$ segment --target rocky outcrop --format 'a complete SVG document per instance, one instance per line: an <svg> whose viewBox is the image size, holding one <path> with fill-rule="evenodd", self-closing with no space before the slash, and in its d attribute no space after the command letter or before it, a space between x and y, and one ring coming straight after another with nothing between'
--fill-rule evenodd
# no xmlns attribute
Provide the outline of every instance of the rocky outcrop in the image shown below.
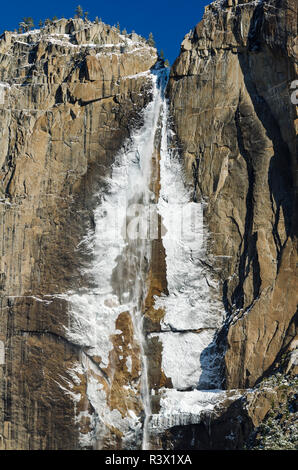
<svg viewBox="0 0 298 470"><path fill-rule="evenodd" d="M205 218L209 229L208 250L212 260L212 270L220 281L219 296L228 318L217 340L221 349L225 343L224 360L225 364L224 383L227 389L251 387L273 368L274 363L296 337L295 314L297 305L297 217L294 210L297 194L297 171L296 150L297 114L295 104L291 102L291 85L297 75L297 4L291 0L282 1L271 0L262 2L230 1L217 1L206 7L203 19L184 39L180 55L172 68L168 91L174 128L181 147L188 179L194 183L196 199L206 201Z"/></svg>
<svg viewBox="0 0 298 470"><path fill-rule="evenodd" d="M1 262L0 266L1 312L0 339L5 348L5 362L0 367L0 446L5 449L75 449L80 446L78 435L89 433L88 403L85 378L74 379L69 372L81 358L82 349L68 339L65 330L69 321L67 301L59 295L74 287L83 288L90 284L90 279L82 273L82 268L88 261L88 254L79 252L78 245L88 230L94 226L93 209L103 176L108 175L115 155L133 128L142 125L141 110L150 99L151 85L148 74L157 59L156 50L148 46L145 40L135 34L121 35L119 31L102 23L97 24L76 20L59 20L41 30L20 34L5 32L0 39L0 126L1 146L0 150L1 176ZM123 316L117 322L128 342L131 335L129 324ZM110 400L116 402L117 380L112 387ZM134 374L139 366L138 346L135 350ZM121 338L114 337L115 344L120 344ZM115 407L121 410L123 403L116 403ZM97 364L95 358L93 366L96 372Z"/></svg>
<svg viewBox="0 0 298 470"><path fill-rule="evenodd" d="M181 449L196 450L253 450L257 449L276 450L297 450L297 378L286 377L278 373L263 381L253 390L242 390L237 392L242 396L234 396L232 392L227 393L225 400L217 405L213 410L206 410L201 413L199 422L190 422L186 425L177 424L168 428L162 433L158 442L157 448L177 450Z"/></svg>

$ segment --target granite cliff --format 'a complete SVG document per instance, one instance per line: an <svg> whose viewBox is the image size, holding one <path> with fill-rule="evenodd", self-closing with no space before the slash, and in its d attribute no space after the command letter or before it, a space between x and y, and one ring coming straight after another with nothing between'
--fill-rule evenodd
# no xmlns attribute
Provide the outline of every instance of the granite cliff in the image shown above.
<svg viewBox="0 0 298 470"><path fill-rule="evenodd" d="M227 388L250 387L271 367L279 351L291 341L293 334L293 321L297 303L294 293L297 289L295 269L297 223L294 210L296 181L296 133L297 121L295 106L290 101L291 85L297 74L297 13L294 2L241 2L216 2L207 7L203 21L183 41L181 54L175 63L171 74L169 95L178 139L181 143L188 173L195 178L196 197L207 199L206 219L210 228L210 251L215 259L213 269L219 271L222 286L220 294L229 318L229 327L225 359Z"/></svg>
<svg viewBox="0 0 298 470"><path fill-rule="evenodd" d="M297 256L297 187L297 106L291 101L292 83L297 77L297 4L293 1L275 1L253 2L228 0L215 2L206 7L203 19L183 40L180 55L172 68L168 91L173 124L184 161L186 175L194 184L195 198L206 202L205 219L209 228L208 247L211 269L219 279L220 287L218 295L226 312L226 319L216 338L217 346L223 352L224 362L222 370L224 387L228 389L241 389L253 387L269 377L273 371L286 371L289 375L297 373ZM248 406L245 391L242 401L250 411L254 408L251 429L269 412L258 386L254 406ZM271 392L276 400L276 390Z"/></svg>
<svg viewBox="0 0 298 470"><path fill-rule="evenodd" d="M296 324L297 292L297 217L295 210L297 183L296 137L297 129L297 109L291 99L291 84L297 76L297 7L294 0L254 2L219 0L206 7L202 21L186 36L168 77L155 49L137 34L121 34L116 28L77 19L56 21L42 29L20 34L5 32L0 39L0 75L1 249L0 282L1 305L0 340L6 354L0 367L0 449L138 449L220 449L267 448L266 436L274 434L276 448L295 448L298 440L294 430L297 413L297 335ZM128 209L132 204L156 207L157 235L148 241L128 242L121 235L118 249L111 237L112 218L123 198ZM194 240L170 238L177 224L177 208L188 205L197 221L202 220ZM127 226L121 211L118 224Z"/></svg>
<svg viewBox="0 0 298 470"><path fill-rule="evenodd" d="M5 343L5 366L1 366L1 445L6 449L78 448L78 429L74 426L75 406L84 408L84 391L80 405L74 405L72 396L66 394L63 388L71 378L64 373L78 361L81 349L66 339L65 327L68 323L67 302L58 296L67 290L87 285L89 281L83 278L81 267L89 261L86 253L82 254L76 249L87 230L94 226L93 212L95 196L103 176L108 174L115 155L134 127L141 124L140 112L151 97L151 84L147 73L157 60L156 50L149 47L144 39L136 35L122 36L116 29L103 24L86 23L82 20L61 20L42 29L22 34L4 33L0 43L0 76L3 102L0 106L1 121L1 225L3 232L1 239L1 322L0 339Z"/></svg>

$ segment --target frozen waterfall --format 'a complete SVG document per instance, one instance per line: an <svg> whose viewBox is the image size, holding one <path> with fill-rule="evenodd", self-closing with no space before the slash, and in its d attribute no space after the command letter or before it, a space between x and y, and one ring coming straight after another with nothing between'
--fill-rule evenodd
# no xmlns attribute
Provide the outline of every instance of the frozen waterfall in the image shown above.
<svg viewBox="0 0 298 470"><path fill-rule="evenodd" d="M85 377L87 395L94 413L88 408L78 411L76 418L78 423L88 418L92 430L81 434L81 445L101 448L107 433L118 432L122 437L122 447L150 449L150 434L159 422L177 422L177 414L186 415L177 405L181 400L190 403L186 394L191 390L192 404L197 394L200 402L199 410L204 409L204 393L196 388L218 388L216 355L211 353L202 358L202 351L208 349L222 320L218 304L210 295L211 280L202 263L206 249L205 228L203 224L203 203L192 202L192 190L185 185L182 166L178 153L172 144L173 133L168 127L168 110L164 93L168 71L162 67L151 73L153 99L144 110L142 127L134 131L116 157L109 176L105 181L105 190L98 195L99 203L94 213L95 227L81 242L81 249L90 252L93 260L88 272L96 286L89 290L67 293L70 309L70 317L67 335L71 341L81 346L81 363L71 371L74 382L82 384L82 377ZM152 240L158 236L157 219L158 213L162 220L163 230L161 235L166 257L166 274L169 294L155 298L154 308L165 311L159 331L146 333L143 322L144 304L148 290L148 275L151 259ZM165 376L171 379L174 390L162 388L160 392L160 414L152 418L150 376L146 339L156 337L162 345L161 367ZM158 205L152 190L152 179L160 178ZM206 392L206 408L218 397L222 399L222 393L212 394ZM152 166L152 157L158 146L160 153L158 168ZM80 395L70 386L68 390L76 403L80 403ZM204 368L204 379L200 384ZM198 418L190 418L198 423Z"/></svg>

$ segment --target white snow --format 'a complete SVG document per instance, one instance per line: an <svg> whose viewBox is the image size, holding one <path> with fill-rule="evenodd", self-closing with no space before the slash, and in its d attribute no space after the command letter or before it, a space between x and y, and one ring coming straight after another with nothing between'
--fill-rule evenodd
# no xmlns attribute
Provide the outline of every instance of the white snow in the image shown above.
<svg viewBox="0 0 298 470"><path fill-rule="evenodd" d="M210 412L214 411L215 407L227 399L227 392L222 390L203 391L196 390L183 392L172 389L161 389L160 412L158 414L153 415L150 422L150 428L157 433L162 432L166 429L175 426L180 425L195 424L201 421L202 412ZM235 394L234 399L238 398L240 395Z"/></svg>
<svg viewBox="0 0 298 470"><path fill-rule="evenodd" d="M160 334L155 334L151 336L158 336L163 345L162 356L162 368L168 378L170 376L174 388L179 389L196 388L199 382L202 373L202 369L208 365L204 359L202 364L201 352L212 342L214 332L211 330L204 330L200 333L195 333L191 332L179 333L167 332Z"/></svg>
<svg viewBox="0 0 298 470"><path fill-rule="evenodd" d="M107 367L109 363L109 353L112 349L112 344L110 336L117 333L116 331L115 322L120 313L125 310L120 306L117 297L109 289L106 284L99 293L94 292L89 292L81 294L69 294L64 297L69 301L71 314L68 327L66 331L68 338L75 343L89 348L88 353L91 355L101 356L102 367ZM112 274L113 264L109 266L103 262L101 273L103 276L103 280ZM102 272L105 268L105 273Z"/></svg>
<svg viewBox="0 0 298 470"><path fill-rule="evenodd" d="M206 369L206 357L202 366L201 354L212 342L215 332L223 322L223 312L219 303L214 295L217 285L212 279L205 265L206 257L206 242L208 238L208 232L203 223L203 202L199 203L192 202L192 193L185 183L183 175L183 168L177 151L171 147L172 134L167 125L168 121L166 105L163 117L160 170L161 186L158 208L165 230L163 237L163 243L166 253L167 280L169 295L156 298L155 303L155 309L163 308L166 313L161 323L163 333L158 335L163 345L162 360L162 368L167 377L171 377L174 387L182 389L198 386L203 367ZM208 354L208 368L210 368L210 382L213 383L216 373L213 369L213 361ZM200 330L205 329L198 333L189 330ZM185 331L185 333L179 333L174 331Z"/></svg>
<svg viewBox="0 0 298 470"><path fill-rule="evenodd" d="M264 0L254 0L252 1L235 5L237 8L241 7L245 8L248 5L252 6L256 6L263 3ZM227 7L227 1L225 0L216 0L210 4L213 5L219 8L220 9L226 9Z"/></svg>
<svg viewBox="0 0 298 470"><path fill-rule="evenodd" d="M133 372L132 371L132 360L131 356L127 356L126 361L126 365L129 373Z"/></svg>
<svg viewBox="0 0 298 470"><path fill-rule="evenodd" d="M71 43L69 40L65 40L54 37L49 35L49 36L44 37L44 40L49 43L54 45L65 46L73 48L79 48L79 46Z"/></svg>
<svg viewBox="0 0 298 470"><path fill-rule="evenodd" d="M88 357L82 353L82 367L87 380L87 396L95 411L95 415L90 418L93 428L88 437L82 436L83 441L93 446L103 438L106 427L113 426L121 431L128 446L141 433L143 437L143 448L147 449L149 438L148 432L151 408L142 313L143 302L146 296L147 269L150 264L151 246L150 204L154 197L150 190L152 157L154 148L155 133L161 124L162 135L160 168L161 190L157 208L165 228L163 238L166 255L166 271L169 295L155 298L155 308L163 308L166 313L161 325L162 332L150 335L158 337L162 344L162 369L177 390L165 391L162 396L160 416L154 416L153 420L185 420L187 416L197 420L202 409L211 409L225 392L182 391L200 386L216 387L218 378L217 357L210 347L216 330L221 326L223 316L213 293L217 286L212 279L206 267L206 242L208 234L203 222L203 203L192 202L192 193L185 183L182 164L176 151L172 147L172 135L168 128L168 115L167 106L159 83L164 72L151 74L153 88L153 100L144 111L144 125L133 133L116 157L109 175L105 180L106 187L98 194L98 204L94 212L95 231L90 230L77 248L92 255L92 264L85 272L93 281L95 287L79 292L69 292L62 297L68 300L70 308L69 324L66 333L71 341L88 350ZM113 345L111 336L122 333L116 326L116 321L121 312L129 312L133 324L135 341L139 344L142 358L142 372L139 383L129 385L137 398L141 394L145 415L144 424L132 412L123 417L117 409L111 410L107 404L106 390L95 375L107 379L101 370L112 366L109 361ZM126 360L127 370L132 371L132 361L129 355ZM93 355L100 359L99 368L91 361Z"/></svg>
<svg viewBox="0 0 298 470"><path fill-rule="evenodd" d="M141 77L148 77L150 74L151 73L150 70L146 70L148 71L141 72L137 74L132 75L124 76L121 77L121 80L130 79L137 79Z"/></svg>
<svg viewBox="0 0 298 470"><path fill-rule="evenodd" d="M5 88L11 88L11 85L10 84L6 82L1 82L0 80L0 87Z"/></svg>
<svg viewBox="0 0 298 470"><path fill-rule="evenodd" d="M140 437L142 433L142 425L139 419L131 409L124 418L117 409L111 409L107 404L107 397L103 386L95 376L101 373L98 369L85 354L82 354L82 362L81 366L87 378L87 387L86 394L90 403L96 412L90 415L86 410L80 413L76 418L76 422L80 423L82 418L89 418L90 422L89 427L91 431L87 434L80 433L80 442L82 446L93 446L100 445L108 428L114 427L120 430L124 436L123 442L128 446L132 444L132 442L139 433ZM80 373L80 366L78 366L78 373ZM76 372L72 368L73 373Z"/></svg>
<svg viewBox="0 0 298 470"><path fill-rule="evenodd" d="M70 308L70 317L66 335L72 342L88 348L88 356L96 356L101 358L100 368L106 368L109 364L109 354L113 347L111 336L122 332L116 329L116 320L121 312L129 312L134 326L134 336L141 348L143 364L143 371L140 384L136 384L135 395L139 395L138 385L140 385L146 416L151 416L149 390L147 379L147 365L143 347L144 342L141 311L142 301L146 293L146 267L150 258L150 241L147 236L148 228L147 212L150 200L149 186L151 174L151 163L154 146L155 131L157 127L162 98L157 85L157 77L152 74L153 94L154 98L144 111L144 125L133 133L132 137L124 145L112 165L110 177L106 179L107 188L98 194L99 203L94 213L95 225L95 232L90 231L82 241L79 248L93 254L92 266L85 272L94 280L95 288L79 293L69 293L63 296L68 300ZM96 412L98 423L103 423L107 426L114 426L124 433L126 439L133 439L143 426L136 417L132 418L131 414L122 419L118 410L111 410L107 404L105 391L99 385L98 380L87 371L95 367L88 358L84 358L84 368L87 379L87 396ZM96 441L100 440L105 426L99 424L95 431ZM131 370L131 358L127 358L127 367Z"/></svg>
<svg viewBox="0 0 298 470"><path fill-rule="evenodd" d="M13 36L28 37L28 36L33 35L40 34L40 29L33 29L35 30L31 30L27 32L16 34L11 35Z"/></svg>
<svg viewBox="0 0 298 470"><path fill-rule="evenodd" d="M100 44L93 43L75 44L71 42L71 35L61 33L49 32L44 29L35 29L24 33L12 33L11 36L18 43L28 46L32 46L36 45L38 40L42 40L50 44L71 48L78 51L85 48L95 49L98 51L98 55L120 55L124 53L129 54L143 54L145 50L152 52L154 49L148 45L141 36L135 35L132 39L119 33L119 42L115 43L98 43Z"/></svg>

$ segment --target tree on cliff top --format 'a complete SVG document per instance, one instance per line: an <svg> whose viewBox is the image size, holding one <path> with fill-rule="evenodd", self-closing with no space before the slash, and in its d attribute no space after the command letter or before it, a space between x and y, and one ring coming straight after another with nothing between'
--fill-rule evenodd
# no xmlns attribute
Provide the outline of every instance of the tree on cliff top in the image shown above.
<svg viewBox="0 0 298 470"><path fill-rule="evenodd" d="M34 23L32 17L25 17L21 23L20 22L20 27L26 32L27 32L32 28L34 27Z"/></svg>
<svg viewBox="0 0 298 470"><path fill-rule="evenodd" d="M152 32L150 32L147 42L149 46L154 47L155 47L155 42Z"/></svg>
<svg viewBox="0 0 298 470"><path fill-rule="evenodd" d="M83 16L83 10L81 6L79 5L76 7L75 14L76 12L75 17L80 18L84 17Z"/></svg>

